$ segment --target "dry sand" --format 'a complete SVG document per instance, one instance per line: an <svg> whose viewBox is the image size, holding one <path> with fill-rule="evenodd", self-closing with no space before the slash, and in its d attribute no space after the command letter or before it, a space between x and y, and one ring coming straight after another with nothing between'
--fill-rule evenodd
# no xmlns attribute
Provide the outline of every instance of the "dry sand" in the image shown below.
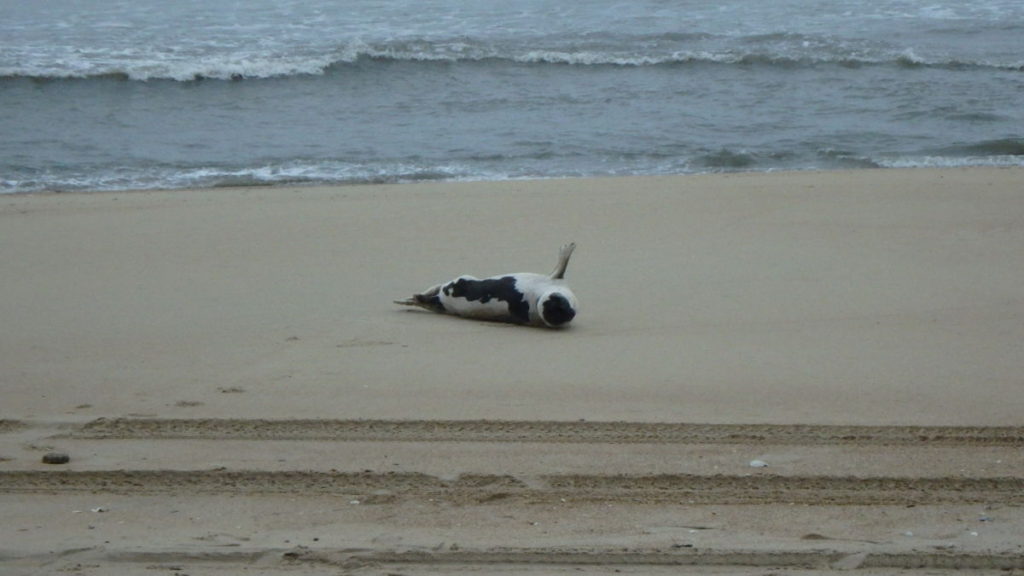
<svg viewBox="0 0 1024 576"><path fill-rule="evenodd" d="M0 574L311 574L614 573L814 573L853 568L874 574L945 569L1024 570L1024 170L971 168L329 187L3 196L0 207ZM390 301L457 275L550 270L559 245L572 239L579 245L567 275L582 305L572 327L559 331L469 321L395 307ZM50 449L69 452L68 465L40 463Z"/></svg>

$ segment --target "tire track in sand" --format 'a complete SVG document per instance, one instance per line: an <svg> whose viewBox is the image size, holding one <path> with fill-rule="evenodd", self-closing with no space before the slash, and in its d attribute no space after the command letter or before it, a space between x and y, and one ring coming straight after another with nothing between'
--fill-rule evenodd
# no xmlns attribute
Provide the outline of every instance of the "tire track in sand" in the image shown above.
<svg viewBox="0 0 1024 576"><path fill-rule="evenodd" d="M93 439L212 439L422 442L519 442L560 443L743 444L867 446L1024 446L1024 427L773 425L560 421L502 421L486 420L452 421L199 419L168 419L100 418L67 432L67 437Z"/></svg>
<svg viewBox="0 0 1024 576"><path fill-rule="evenodd" d="M942 570L1024 570L1024 556L1017 554L979 553L956 553L933 551L855 553L832 551L744 551L617 549L523 549L507 548L482 551L423 551L370 553L299 550L286 552L282 555L289 561L343 567L350 569L384 565L449 567L466 566L509 567L531 565L590 567L608 566L683 567L709 568L718 567L745 567L789 569L848 570L855 569Z"/></svg>
<svg viewBox="0 0 1024 576"><path fill-rule="evenodd" d="M112 470L106 471L0 471L0 493L102 493L144 495L235 494L345 495L367 504L431 498L457 504L479 504L498 501L521 501L529 503L568 502L726 504L891 505L985 504L1024 505L1024 478L919 478L884 477L864 478L841 476L713 475L664 474L660 475L544 475L523 479L507 475L465 474L450 480L419 473L355 473L300 471L222 470L200 471L164 470Z"/></svg>
<svg viewBox="0 0 1024 576"><path fill-rule="evenodd" d="M366 505L361 511L377 510L385 517L432 501L434 506L479 507L484 510L518 510L537 504L571 513L577 504L613 504L618 508L649 504L677 506L740 505L756 515L783 506L897 506L901 508L967 505L1024 507L1024 477L978 477L950 471L932 477L916 475L912 466L897 468L879 476L772 474L760 469L746 474L630 474L619 468L571 475L550 466L535 473L499 474L486 462L478 472L443 478L422 472L353 472L265 469L251 469L66 470L44 469L0 470L0 494L37 494L74 499L83 494L186 497L201 494L255 497L284 494L292 498L340 497L339 501ZM612 422L315 420L102 418L83 424L0 421L0 431L10 443L62 438L116 446L120 440L158 440L165 451L191 440L281 440L312 443L378 442L385 443L546 443L567 445L556 450L576 450L573 444L642 444L719 445L730 451L739 446L788 446L797 451L803 448L895 447L911 456L937 448L962 449L977 446L1013 450L1024 447L1024 427L753 425ZM745 550L741 539L698 549L690 544L631 548L613 545L570 547L407 549L386 545L359 550L257 547L243 551L212 550L187 540L175 549L140 549L92 548L66 556L67 565L114 563L148 568L156 562L200 571L210 560L230 569L248 566L254 561L284 570L315 566L347 571L430 573L476 573L489 570L545 571L552 567L690 567L688 573L702 573L708 569L877 570L1024 570L1024 557L1009 544L982 552L954 548L901 550L896 544L854 546L824 542L808 550L805 542L790 542L775 550Z"/></svg>
<svg viewBox="0 0 1024 576"><path fill-rule="evenodd" d="M443 569L446 574L479 574L486 571L529 573L532 568L543 567L542 574L563 573L559 569L598 569L602 572L617 567L674 567L681 574L699 574L708 569L786 569L806 571L810 574L829 573L835 570L897 570L907 574L945 570L1011 571L1024 569L1024 554L992 552L965 552L916 550L907 552L860 552L813 550L781 550L777 551L622 548L553 547L549 548L495 548L479 550L447 550L377 551L354 549L312 549L302 546L290 549L258 549L193 553L179 553L167 551L114 551L90 548L64 553L69 565L77 569L100 562L113 562L122 567L136 568L131 574L163 568L177 572L209 572L236 574L253 565L285 571L303 567L327 567L344 573L393 574L397 573L434 574Z"/></svg>

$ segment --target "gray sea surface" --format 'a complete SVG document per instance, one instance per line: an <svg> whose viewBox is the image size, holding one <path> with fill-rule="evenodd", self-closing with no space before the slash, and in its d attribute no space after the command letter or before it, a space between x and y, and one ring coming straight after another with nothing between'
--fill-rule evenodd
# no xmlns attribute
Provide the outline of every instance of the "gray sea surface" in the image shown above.
<svg viewBox="0 0 1024 576"><path fill-rule="evenodd" d="M921 166L1024 165L1024 2L989 0L816 1L810 0L697 2L590 0L585 2L413 0L346 2L322 0L140 0L46 1L0 0L0 192L169 188L266 184L395 182L437 179L470 180L644 174Z"/></svg>

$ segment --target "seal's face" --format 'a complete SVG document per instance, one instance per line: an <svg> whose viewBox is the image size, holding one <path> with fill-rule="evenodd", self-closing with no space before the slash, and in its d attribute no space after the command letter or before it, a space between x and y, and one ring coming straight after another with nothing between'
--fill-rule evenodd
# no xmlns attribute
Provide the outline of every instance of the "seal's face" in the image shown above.
<svg viewBox="0 0 1024 576"><path fill-rule="evenodd" d="M544 323L551 327L558 327L569 323L576 316L576 311L571 301L562 294L555 292L544 294L538 301L538 308L540 316Z"/></svg>

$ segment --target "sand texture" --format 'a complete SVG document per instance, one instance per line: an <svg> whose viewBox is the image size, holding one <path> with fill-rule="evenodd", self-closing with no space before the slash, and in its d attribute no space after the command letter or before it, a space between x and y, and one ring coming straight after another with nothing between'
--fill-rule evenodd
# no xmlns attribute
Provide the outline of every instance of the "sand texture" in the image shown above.
<svg viewBox="0 0 1024 576"><path fill-rule="evenodd" d="M969 168L326 187L0 196L0 574L566 574L571 573L812 574L844 570L875 574L922 574L949 569L992 574L1024 571L1024 244L1024 169ZM395 306L392 301L457 275L550 271L561 243L578 243L567 277L582 305L570 329L553 330L471 321ZM66 465L41 462L51 451L69 455Z"/></svg>

